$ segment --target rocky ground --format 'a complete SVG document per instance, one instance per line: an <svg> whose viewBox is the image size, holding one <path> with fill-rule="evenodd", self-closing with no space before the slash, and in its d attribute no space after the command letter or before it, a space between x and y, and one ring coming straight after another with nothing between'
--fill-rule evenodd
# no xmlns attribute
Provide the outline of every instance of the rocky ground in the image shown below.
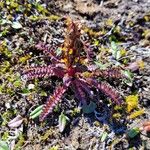
<svg viewBox="0 0 150 150"><path fill-rule="evenodd" d="M150 138L149 133L144 130L138 130L146 120L150 120L150 27L150 0L57 0L19 0L8 0L6 1L0 0L0 93L0 150L20 150L76 150L127 150L150 150ZM57 78L39 79L27 81L22 77L22 72L28 66L41 65L45 65L49 64L49 59L36 49L35 45L41 41L48 44L57 50L58 45L63 44L66 27L64 18L69 16L75 21L82 25L82 34L81 39L88 42L94 52L93 62L97 67L102 68L110 65L113 66L129 67L131 72L128 74L131 79L130 81L114 81L108 80L108 82L116 88L124 97L124 106L118 107L111 103L108 98L101 94L96 96L97 98L93 99L93 103L97 106L93 111L89 112L92 106L82 109L78 101L75 99L71 90L66 93L62 101L47 118L44 122L39 122L38 115L35 118L31 113L36 108L42 105L46 102L46 98L51 95L54 89L61 81ZM62 111L68 118L64 131L60 133L60 128L59 117ZM127 99L130 101L136 101L134 106L129 111ZM112 50L119 50L119 54L114 56ZM16 121L13 120L17 115L18 117ZM132 131L136 128L138 131Z"/></svg>

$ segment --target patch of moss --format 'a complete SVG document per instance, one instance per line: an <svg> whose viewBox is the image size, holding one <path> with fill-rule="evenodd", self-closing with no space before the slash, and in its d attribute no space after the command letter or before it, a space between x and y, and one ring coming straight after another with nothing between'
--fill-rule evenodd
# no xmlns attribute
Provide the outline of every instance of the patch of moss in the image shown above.
<svg viewBox="0 0 150 150"><path fill-rule="evenodd" d="M12 116L16 113L15 110L7 110L6 112L1 115L3 121L2 122L2 126L6 126L6 125Z"/></svg>
<svg viewBox="0 0 150 150"><path fill-rule="evenodd" d="M43 141L47 140L49 137L53 135L53 131L50 127L48 130L46 130L44 135L40 137L42 138L39 140Z"/></svg>
<svg viewBox="0 0 150 150"><path fill-rule="evenodd" d="M19 135L19 139L17 143L16 144L14 149L17 150L21 150L23 148L21 148L23 145L25 141L24 135L22 133Z"/></svg>

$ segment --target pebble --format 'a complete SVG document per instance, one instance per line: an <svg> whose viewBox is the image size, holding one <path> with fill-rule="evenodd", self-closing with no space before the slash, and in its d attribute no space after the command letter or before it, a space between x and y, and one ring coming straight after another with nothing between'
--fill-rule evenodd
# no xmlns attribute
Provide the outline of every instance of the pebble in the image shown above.
<svg viewBox="0 0 150 150"><path fill-rule="evenodd" d="M29 84L28 87L29 90L34 89L35 85L33 84Z"/></svg>
<svg viewBox="0 0 150 150"><path fill-rule="evenodd" d="M5 103L5 107L8 109L11 108L10 103Z"/></svg>
<svg viewBox="0 0 150 150"><path fill-rule="evenodd" d="M140 44L140 45L145 47L150 45L150 42L149 41L144 39L145 40L141 40L139 44Z"/></svg>

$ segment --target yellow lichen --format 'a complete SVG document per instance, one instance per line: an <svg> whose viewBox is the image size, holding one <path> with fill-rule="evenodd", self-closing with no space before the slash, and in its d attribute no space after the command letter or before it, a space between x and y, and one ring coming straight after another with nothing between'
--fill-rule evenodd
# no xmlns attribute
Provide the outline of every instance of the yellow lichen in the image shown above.
<svg viewBox="0 0 150 150"><path fill-rule="evenodd" d="M114 110L121 110L123 108L121 106L117 105L114 107Z"/></svg>
<svg viewBox="0 0 150 150"><path fill-rule="evenodd" d="M127 52L125 49L121 49L120 52L121 57L126 56Z"/></svg>
<svg viewBox="0 0 150 150"><path fill-rule="evenodd" d="M137 62L140 69L144 69L144 65L145 67L144 62L145 61L140 60L138 61Z"/></svg>
<svg viewBox="0 0 150 150"><path fill-rule="evenodd" d="M119 119L121 116L121 114L119 113L115 113L114 115L113 113L113 118Z"/></svg>
<svg viewBox="0 0 150 150"><path fill-rule="evenodd" d="M9 132L7 131L5 131L2 137L2 140L6 141L7 140L9 136Z"/></svg>
<svg viewBox="0 0 150 150"><path fill-rule="evenodd" d="M144 18L146 22L149 22L150 20L150 15L145 15Z"/></svg>
<svg viewBox="0 0 150 150"><path fill-rule="evenodd" d="M0 44L0 53L3 54L9 58L13 55L12 54L11 51L8 50L6 41L2 41Z"/></svg>
<svg viewBox="0 0 150 150"><path fill-rule="evenodd" d="M25 56L19 58L19 62L21 63L25 63L27 60L31 58L31 56L29 54Z"/></svg>
<svg viewBox="0 0 150 150"><path fill-rule="evenodd" d="M87 27L84 27L83 31L84 29L84 33L85 32L92 36L96 36L95 37L100 35L103 34L104 31L97 31L99 32L94 31L91 29Z"/></svg>
<svg viewBox="0 0 150 150"><path fill-rule="evenodd" d="M52 147L48 150L58 150L59 149L59 145L57 145Z"/></svg>
<svg viewBox="0 0 150 150"><path fill-rule="evenodd" d="M134 112L130 114L129 119L133 119L139 116L144 114L144 109L140 110Z"/></svg>
<svg viewBox="0 0 150 150"><path fill-rule="evenodd" d="M53 129L49 128L45 133L43 136L42 135L40 140L43 141L47 140L49 137L53 135Z"/></svg>
<svg viewBox="0 0 150 150"><path fill-rule="evenodd" d="M19 135L19 139L17 143L16 144L14 149L17 150L23 149L20 147L22 147L25 141L23 134L22 133Z"/></svg>
<svg viewBox="0 0 150 150"><path fill-rule="evenodd" d="M138 107L138 95L131 95L127 96L125 100L126 100L127 106L127 111L130 112L134 109Z"/></svg>
<svg viewBox="0 0 150 150"><path fill-rule="evenodd" d="M73 54L73 49L70 49L69 52L70 55Z"/></svg>
<svg viewBox="0 0 150 150"><path fill-rule="evenodd" d="M97 46L99 45L99 41L95 39L93 43L96 47Z"/></svg>
<svg viewBox="0 0 150 150"><path fill-rule="evenodd" d="M9 111L7 111L1 115L3 122L2 121L2 126L5 126L8 122L12 116L15 112L11 111L7 110Z"/></svg>
<svg viewBox="0 0 150 150"><path fill-rule="evenodd" d="M92 76L92 73L88 72L85 72L81 74L86 78L88 78Z"/></svg>
<svg viewBox="0 0 150 150"><path fill-rule="evenodd" d="M111 26L109 27L113 26L113 20L111 19L107 19L105 24L108 26Z"/></svg>
<svg viewBox="0 0 150 150"><path fill-rule="evenodd" d="M68 63L67 58L63 58L65 59L61 59L62 64L63 63L67 63L67 61Z"/></svg>
<svg viewBox="0 0 150 150"><path fill-rule="evenodd" d="M60 19L60 16L54 15L50 15L49 19L52 20L56 21Z"/></svg>

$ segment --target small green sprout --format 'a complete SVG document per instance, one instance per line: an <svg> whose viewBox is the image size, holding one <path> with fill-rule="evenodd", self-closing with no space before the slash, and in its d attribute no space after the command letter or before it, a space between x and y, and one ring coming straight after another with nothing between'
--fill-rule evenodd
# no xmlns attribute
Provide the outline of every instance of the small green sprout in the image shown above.
<svg viewBox="0 0 150 150"><path fill-rule="evenodd" d="M105 130L101 136L101 142L104 142L108 136L108 134Z"/></svg>
<svg viewBox="0 0 150 150"><path fill-rule="evenodd" d="M30 113L30 118L33 119L37 118L42 112L43 105L41 105L39 106Z"/></svg>
<svg viewBox="0 0 150 150"><path fill-rule="evenodd" d="M67 120L69 120L69 118L63 114L63 111L59 117L59 128L60 132L63 132L66 126Z"/></svg>
<svg viewBox="0 0 150 150"><path fill-rule="evenodd" d="M9 150L9 147L6 141L4 141L0 140L0 150Z"/></svg>

